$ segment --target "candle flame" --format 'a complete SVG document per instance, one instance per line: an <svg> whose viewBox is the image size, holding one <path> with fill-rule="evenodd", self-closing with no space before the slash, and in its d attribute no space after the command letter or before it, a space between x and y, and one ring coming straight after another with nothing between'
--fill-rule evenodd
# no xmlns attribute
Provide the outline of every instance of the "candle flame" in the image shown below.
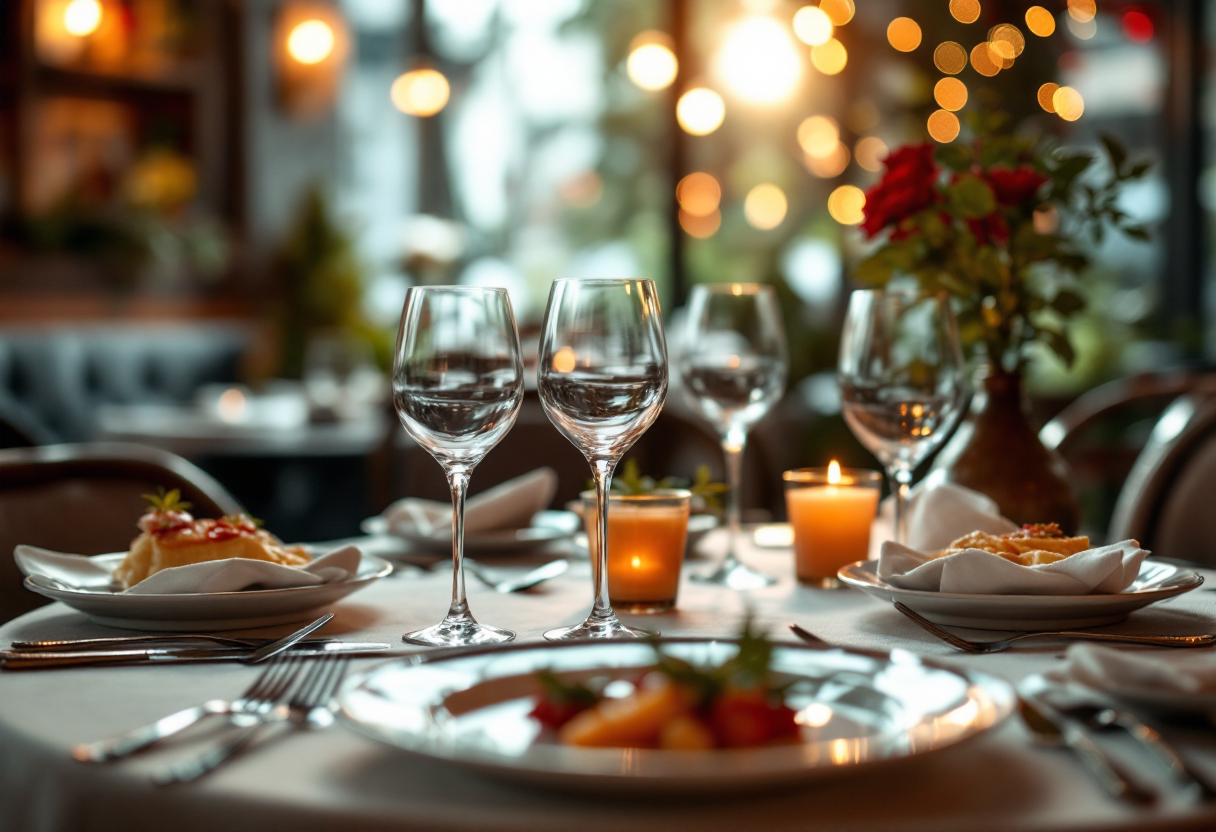
<svg viewBox="0 0 1216 832"><path fill-rule="evenodd" d="M832 460L829 465L828 470L828 483L832 485L838 485L841 481L841 468L839 464L836 460Z"/></svg>
<svg viewBox="0 0 1216 832"><path fill-rule="evenodd" d="M637 556L633 556L631 560L631 565L634 569L641 567L641 559Z"/></svg>

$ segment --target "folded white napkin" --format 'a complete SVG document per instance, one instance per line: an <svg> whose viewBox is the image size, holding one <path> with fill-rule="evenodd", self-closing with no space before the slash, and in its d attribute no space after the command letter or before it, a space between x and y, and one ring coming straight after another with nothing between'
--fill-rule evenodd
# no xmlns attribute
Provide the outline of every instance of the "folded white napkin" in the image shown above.
<svg viewBox="0 0 1216 832"><path fill-rule="evenodd" d="M465 508L465 532L470 535L498 530L527 527L535 514L548 508L557 489L557 474L552 468L542 467L493 487L469 499ZM390 505L382 513L391 530L401 530L445 540L451 536L452 507L449 503L413 498L405 498Z"/></svg>
<svg viewBox="0 0 1216 832"><path fill-rule="evenodd" d="M265 561L237 558L204 562L161 570L128 590L124 594L194 594L238 591L253 588L266 589L289 588L336 583L353 578L357 573L363 555L356 546L346 546L315 559L305 567L291 567ZM13 554L20 571L27 576L40 576L77 589L118 591L108 566L94 558L54 552L27 545L18 545Z"/></svg>
<svg viewBox="0 0 1216 832"><path fill-rule="evenodd" d="M980 492L952 483L934 481L931 477L911 488L907 501L908 546L921 551L938 551L961 536L977 531L1001 535L1018 529L1014 522L1003 517L995 501ZM871 537L875 544L894 538L894 500L889 497L882 503Z"/></svg>
<svg viewBox="0 0 1216 832"><path fill-rule="evenodd" d="M1065 666L1046 675L1056 681L1070 681L1100 690L1127 688L1135 688L1166 693L1216 693L1216 655L1209 650L1154 652L1134 652L1089 644L1075 644L1069 647Z"/></svg>
<svg viewBox="0 0 1216 832"><path fill-rule="evenodd" d="M1138 576L1141 564L1148 554L1133 539L1084 551L1050 564L1023 566L995 554L971 548L945 557L934 557L891 541L882 543L877 574L886 583L903 589L977 594L1052 595L1114 594L1126 589Z"/></svg>

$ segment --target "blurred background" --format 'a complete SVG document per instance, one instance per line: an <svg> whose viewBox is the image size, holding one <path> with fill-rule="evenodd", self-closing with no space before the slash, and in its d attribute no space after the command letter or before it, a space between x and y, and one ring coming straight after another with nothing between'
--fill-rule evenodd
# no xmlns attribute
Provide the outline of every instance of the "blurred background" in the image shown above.
<svg viewBox="0 0 1216 832"><path fill-rule="evenodd" d="M930 138L944 42L971 48L997 22L1022 22L1026 4L995 0L824 0L818 3L776 0L6 0L0 8L0 445L117 440L159 445L198 462L285 539L315 539L357 533L359 521L404 494L445 497L441 470L394 424L384 380L404 294L410 285L454 283L508 287L530 356L550 284L557 277L649 277L659 284L670 333L692 284L756 280L778 286L790 337L791 377L787 398L752 435L744 500L757 516L781 516L780 471L829 461L877 467L841 422L833 368L851 266L866 253L860 210L890 148ZM1216 117L1210 55L1216 16L1203 0L1099 1L1095 15L1071 15L1060 1L1008 68L969 60L960 114L999 108L1012 113L1019 130L1095 149L1105 132L1154 165L1149 176L1123 190L1121 209L1154 231L1147 245L1108 235L1084 279L1091 306L1072 331L1078 358L1071 370L1046 353L1033 362L1029 388L1040 423L1097 385L1147 372L1202 367L1216 351L1211 227L1216 206L1216 167L1209 167ZM545 461L562 473L559 505L584 486L586 462L552 429L531 393L516 429L486 460L471 484L473 493ZM1145 440L1157 414L1131 413L1094 439L1074 464L1086 482L1086 525L1104 529L1124 470ZM722 475L716 439L672 393L663 416L633 453L646 474L689 476L703 462ZM1036 93L1045 82L1074 88L1084 112L1047 112Z"/></svg>

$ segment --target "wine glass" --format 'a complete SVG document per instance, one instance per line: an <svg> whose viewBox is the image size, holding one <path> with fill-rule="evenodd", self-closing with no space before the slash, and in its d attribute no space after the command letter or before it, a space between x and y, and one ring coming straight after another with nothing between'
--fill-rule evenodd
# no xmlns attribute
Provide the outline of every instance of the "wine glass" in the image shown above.
<svg viewBox="0 0 1216 832"><path fill-rule="evenodd" d="M547 631L545 637L551 640L594 638L635 638L651 634L620 623L610 605L607 582L608 500L613 470L623 455L655 420L662 406L668 385L667 355L657 294L652 281L643 279L564 279L553 282L542 328L539 356L538 384L541 401L548 418L586 457L592 469L597 495L599 533L593 560L594 601L592 611L581 625Z"/></svg>
<svg viewBox="0 0 1216 832"><path fill-rule="evenodd" d="M444 470L451 488L453 508L453 590L450 611L440 624L402 636L404 641L417 644L456 646L508 642L515 638L515 632L477 623L470 612L466 597L463 564L465 495L472 470L514 425L523 398L523 370L515 318L505 289L437 286L411 288L407 293L396 345L393 376L393 398L396 411L407 432L434 457Z"/></svg>
<svg viewBox="0 0 1216 832"><path fill-rule="evenodd" d="M844 419L856 437L885 466L895 499L895 539L904 543L907 538L905 502L914 470L948 435L961 414L965 391L963 358L955 319L945 295L918 294L914 292L864 290L852 292L842 335L838 372Z"/></svg>
<svg viewBox="0 0 1216 832"><path fill-rule="evenodd" d="M723 585L739 590L755 589L773 583L773 579L748 567L738 559L737 550L740 528L742 457L750 427L766 415L783 393L787 375L787 354L786 341L776 293L771 286L756 284L716 284L695 286L688 302L683 358L678 363L686 399L719 433L725 459L729 491L726 515L728 538L726 553L717 568L709 574L691 576L693 580Z"/></svg>

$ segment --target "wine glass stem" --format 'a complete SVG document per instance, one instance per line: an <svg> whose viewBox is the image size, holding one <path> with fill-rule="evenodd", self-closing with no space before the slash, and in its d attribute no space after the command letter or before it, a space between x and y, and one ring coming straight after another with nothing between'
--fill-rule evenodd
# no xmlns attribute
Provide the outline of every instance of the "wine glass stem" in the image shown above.
<svg viewBox="0 0 1216 832"><path fill-rule="evenodd" d="M447 470L447 476L452 495L453 517L452 549L453 569L452 602L448 613L449 617L468 615L468 610L463 565L465 501L470 472L462 467Z"/></svg>
<svg viewBox="0 0 1216 832"><path fill-rule="evenodd" d="M609 618L614 616L610 602L607 575L608 519L609 493L612 475L616 464L615 460L597 459L591 461L597 496L597 515L598 529L595 567L593 571L594 583L594 600L592 618Z"/></svg>
<svg viewBox="0 0 1216 832"><path fill-rule="evenodd" d="M722 442L727 476L728 492L726 515L728 539L724 564L736 562L737 543L741 527L741 506L742 460L747 438L746 429L732 427L728 431Z"/></svg>
<svg viewBox="0 0 1216 832"><path fill-rule="evenodd" d="M906 544L908 540L907 517L907 498L910 488L912 477L912 470L902 466L893 466L887 473L892 482L892 488L894 500L894 531L896 543Z"/></svg>

